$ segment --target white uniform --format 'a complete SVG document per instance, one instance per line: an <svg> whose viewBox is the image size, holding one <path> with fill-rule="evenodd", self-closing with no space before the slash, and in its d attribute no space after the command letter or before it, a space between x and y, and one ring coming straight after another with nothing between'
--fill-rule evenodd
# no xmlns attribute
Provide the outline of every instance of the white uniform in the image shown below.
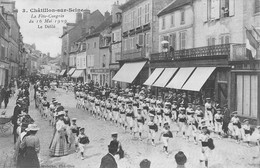
<svg viewBox="0 0 260 168"><path fill-rule="evenodd" d="M222 115L217 113L216 113L214 117L215 121L215 132L218 133L222 132Z"/></svg>

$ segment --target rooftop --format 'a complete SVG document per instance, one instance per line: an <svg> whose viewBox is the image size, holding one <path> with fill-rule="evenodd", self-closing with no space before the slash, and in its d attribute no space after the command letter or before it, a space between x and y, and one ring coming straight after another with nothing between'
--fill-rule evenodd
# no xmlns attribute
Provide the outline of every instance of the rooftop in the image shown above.
<svg viewBox="0 0 260 168"><path fill-rule="evenodd" d="M193 2L191 1L193 0L176 0L174 1L167 6L159 12L157 16L161 16L172 12L172 11L176 10L185 5L187 5Z"/></svg>

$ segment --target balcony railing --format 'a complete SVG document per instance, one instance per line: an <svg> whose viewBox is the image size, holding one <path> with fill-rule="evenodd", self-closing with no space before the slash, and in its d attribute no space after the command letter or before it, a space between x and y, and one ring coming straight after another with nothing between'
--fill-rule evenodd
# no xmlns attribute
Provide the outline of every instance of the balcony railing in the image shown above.
<svg viewBox="0 0 260 168"><path fill-rule="evenodd" d="M145 58L145 51L142 47L141 49L136 49L130 50L123 52L120 60L129 60L138 59Z"/></svg>
<svg viewBox="0 0 260 168"><path fill-rule="evenodd" d="M151 61L164 60L182 60L189 59L211 58L215 57L222 58L230 58L230 56L231 44L224 44L222 45L218 45L202 47L187 49L171 51L159 53L151 54Z"/></svg>

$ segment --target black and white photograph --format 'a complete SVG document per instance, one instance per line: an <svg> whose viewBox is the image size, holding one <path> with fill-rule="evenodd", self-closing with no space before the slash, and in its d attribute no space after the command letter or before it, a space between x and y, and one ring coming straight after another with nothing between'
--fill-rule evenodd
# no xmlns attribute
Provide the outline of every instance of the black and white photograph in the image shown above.
<svg viewBox="0 0 260 168"><path fill-rule="evenodd" d="M260 0L0 0L0 168L260 168Z"/></svg>

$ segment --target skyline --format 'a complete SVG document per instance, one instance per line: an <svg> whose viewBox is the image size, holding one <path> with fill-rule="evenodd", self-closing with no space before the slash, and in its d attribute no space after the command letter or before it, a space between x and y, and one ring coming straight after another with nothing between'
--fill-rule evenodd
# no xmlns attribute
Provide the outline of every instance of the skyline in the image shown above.
<svg viewBox="0 0 260 168"><path fill-rule="evenodd" d="M111 12L112 3L113 5L117 0L73 0L73 4L71 0L16 0L16 9L18 9L18 22L20 26L21 32L23 36L23 42L30 44L35 44L37 49L44 53L50 52L50 56L54 57L61 53L61 39L59 38L62 34L62 28L67 22L71 23L75 23L76 19L76 12L80 10L88 9L92 12L98 9L103 15L107 11ZM43 22L51 21L52 20L46 27ZM119 2L121 4L125 2L125 0L118 0Z"/></svg>

